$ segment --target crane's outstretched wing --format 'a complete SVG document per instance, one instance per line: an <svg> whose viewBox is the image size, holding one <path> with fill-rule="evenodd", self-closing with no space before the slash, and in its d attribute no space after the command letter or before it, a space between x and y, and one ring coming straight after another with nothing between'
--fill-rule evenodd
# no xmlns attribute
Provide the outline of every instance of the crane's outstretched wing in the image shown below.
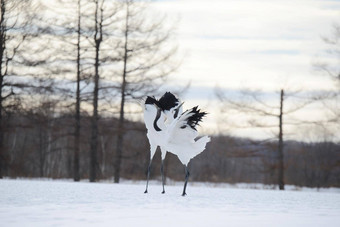
<svg viewBox="0 0 340 227"><path fill-rule="evenodd" d="M167 134L169 136L168 141L172 143L186 143L189 141L194 143L195 139L198 135L198 133L196 127L201 122L203 117L208 113L204 112L201 112L198 108L198 106L197 106L186 111L173 121L167 128L168 131Z"/></svg>

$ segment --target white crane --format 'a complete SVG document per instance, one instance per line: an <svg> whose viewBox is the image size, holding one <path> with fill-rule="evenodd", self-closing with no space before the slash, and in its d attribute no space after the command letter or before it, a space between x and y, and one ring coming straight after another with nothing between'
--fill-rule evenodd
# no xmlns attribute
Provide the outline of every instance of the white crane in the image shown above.
<svg viewBox="0 0 340 227"><path fill-rule="evenodd" d="M161 104L157 103L156 99L148 97L145 104L144 115L144 119L148 129L148 136L152 152L154 144L150 141L157 141L157 145L160 146L162 153L162 161L163 159L163 153L165 158L166 151L170 152L178 156L179 159L185 167L185 181L182 195L186 196L186 188L189 176L188 164L191 159L203 151L210 139L207 135L197 140L198 133L196 127L206 114L206 113L199 110L197 106L179 115L177 110L177 116L174 114L169 116L175 116L169 122L168 118ZM174 108L173 113L176 113L176 108ZM164 192L164 180L163 182L163 194ZM149 131L150 125L153 129ZM178 108L182 106L177 104ZM149 174L149 167L148 172Z"/></svg>
<svg viewBox="0 0 340 227"><path fill-rule="evenodd" d="M154 120L159 119L165 125L171 124L173 120L179 116L182 112L182 105L176 97L171 92L167 92L158 100L153 97L148 96L145 102L144 111L144 118L147 130L148 130L147 135L150 145L150 159L147 174L147 180L146 189L144 193L148 193L148 184L151 166L152 160L158 146L160 146L162 162L161 163L161 167L162 183L163 189L162 193L165 193L164 184L164 168L163 166L166 155L166 148L159 143L160 137L164 135L158 132L161 130L157 127L155 127ZM155 110L155 105L160 111L159 115L154 115L153 110Z"/></svg>

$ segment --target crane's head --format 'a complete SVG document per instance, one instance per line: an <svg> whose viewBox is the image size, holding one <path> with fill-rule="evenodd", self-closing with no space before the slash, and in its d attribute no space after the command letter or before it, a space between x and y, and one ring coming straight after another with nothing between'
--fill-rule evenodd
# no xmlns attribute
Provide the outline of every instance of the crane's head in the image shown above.
<svg viewBox="0 0 340 227"><path fill-rule="evenodd" d="M164 113L165 114L167 123L169 123L173 121L175 119L182 114L182 107L183 103L180 103L180 101L175 95L170 92L166 92L159 100L160 107Z"/></svg>
<svg viewBox="0 0 340 227"><path fill-rule="evenodd" d="M168 111L177 106L178 106L179 102L179 100L175 95L170 92L167 92L159 99L159 103L162 110L164 111L168 110Z"/></svg>
<svg viewBox="0 0 340 227"><path fill-rule="evenodd" d="M154 97L147 96L147 99L145 101L145 111L148 111L148 109L151 109L149 108L153 107L157 109L157 108L161 108L160 105L159 101Z"/></svg>

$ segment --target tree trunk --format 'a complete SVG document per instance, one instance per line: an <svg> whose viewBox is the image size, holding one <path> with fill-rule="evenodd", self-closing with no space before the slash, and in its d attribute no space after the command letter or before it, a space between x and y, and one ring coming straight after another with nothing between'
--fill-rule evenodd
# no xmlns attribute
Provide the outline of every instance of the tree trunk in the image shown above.
<svg viewBox="0 0 340 227"><path fill-rule="evenodd" d="M75 119L74 146L73 169L73 173L74 181L80 181L79 167L79 163L80 139L80 34L81 19L80 16L80 0L78 0L78 29L77 33L78 37L77 42L77 79L76 100L76 110Z"/></svg>
<svg viewBox="0 0 340 227"><path fill-rule="evenodd" d="M280 190L284 190L284 169L283 150L283 110L284 92L282 88L280 96L280 105L279 124L279 135L278 154L278 180L279 188Z"/></svg>
<svg viewBox="0 0 340 227"><path fill-rule="evenodd" d="M121 104L120 119L119 117L118 129L117 142L115 162L114 171L114 183L119 183L120 175L120 171L122 159L123 142L124 138L124 110L121 108L124 108L124 103L123 99L125 98L122 98Z"/></svg>
<svg viewBox="0 0 340 227"><path fill-rule="evenodd" d="M0 26L0 179L4 178L3 177L3 172L5 161L4 157L3 134L3 117L2 112L3 114L3 99L2 95L3 83L3 62L5 47L5 30L6 32L3 22L4 24L4 14L6 9L5 6L5 1L1 1L1 5Z"/></svg>
<svg viewBox="0 0 340 227"><path fill-rule="evenodd" d="M126 17L125 21L126 23L125 30L124 57L124 61L122 77L121 94L120 113L118 125L117 143L114 170L114 181L115 183L119 183L122 158L123 145L124 141L124 111L125 101L126 79L126 71L128 56L128 39L129 29L128 20L130 15L129 14L129 4L126 4Z"/></svg>
<svg viewBox="0 0 340 227"><path fill-rule="evenodd" d="M91 124L91 131L90 158L90 173L89 178L90 182L95 182L96 180L97 157L98 132L98 104L99 82L99 57L100 45L102 41L102 27L101 22L98 22L98 1L96 1L95 22L95 33L94 37L95 43L95 66L94 64L95 70L94 81L93 104L93 114ZM102 17L101 20L102 22Z"/></svg>
<svg viewBox="0 0 340 227"><path fill-rule="evenodd" d="M95 69L94 85L93 100L93 114L91 124L91 135L90 156L90 182L95 182L96 178L96 171L97 155L97 151L98 131L98 94L99 88L98 90L99 82L99 76L98 72L99 62L99 49L97 49L97 47L100 45L96 45L96 52Z"/></svg>

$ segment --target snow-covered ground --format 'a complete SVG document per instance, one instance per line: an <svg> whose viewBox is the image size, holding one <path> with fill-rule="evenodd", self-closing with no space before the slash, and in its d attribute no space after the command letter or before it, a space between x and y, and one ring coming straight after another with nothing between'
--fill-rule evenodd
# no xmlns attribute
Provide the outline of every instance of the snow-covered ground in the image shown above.
<svg viewBox="0 0 340 227"><path fill-rule="evenodd" d="M0 181L0 226L118 226L145 226L149 227L180 226L188 227L209 226L295 226L340 226L340 194L336 190L332 192L300 191L288 191L244 189L214 186L194 183L188 185L186 198L181 196L182 185L175 184L166 186L166 194L161 194L161 185L153 183L149 187L149 194L144 194L144 184L139 183L125 182L120 184L106 183L99 183L29 180L13 180L5 179Z"/></svg>

